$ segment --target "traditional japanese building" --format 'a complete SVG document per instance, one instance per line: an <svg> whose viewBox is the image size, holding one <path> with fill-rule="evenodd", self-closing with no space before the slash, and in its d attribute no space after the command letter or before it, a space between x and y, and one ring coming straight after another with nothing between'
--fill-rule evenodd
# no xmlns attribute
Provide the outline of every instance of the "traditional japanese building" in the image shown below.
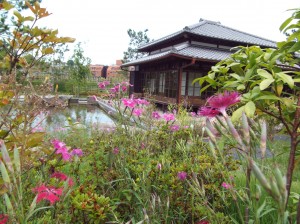
<svg viewBox="0 0 300 224"><path fill-rule="evenodd" d="M269 47L276 48L276 42L247 33L225 26L218 22L200 19L199 23L185 27L179 31L159 39L153 41L139 47L138 51L147 53L147 55L136 60L123 64L122 67L128 67L130 71L130 83L134 85L132 86L129 93L152 99L155 103L168 104L182 103L187 106L198 107L203 104L205 99L209 96L213 94L212 90L207 89L200 95L201 86L197 83L193 84L193 80L207 74L213 65L222 60L227 58L233 53L232 48L238 46L246 46L257 45L263 48Z"/></svg>

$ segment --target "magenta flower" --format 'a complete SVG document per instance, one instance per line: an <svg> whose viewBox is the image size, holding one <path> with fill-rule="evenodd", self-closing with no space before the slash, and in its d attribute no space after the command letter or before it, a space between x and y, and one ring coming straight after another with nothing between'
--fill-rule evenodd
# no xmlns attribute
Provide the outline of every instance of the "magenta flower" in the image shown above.
<svg viewBox="0 0 300 224"><path fill-rule="evenodd" d="M117 155L119 152L119 148L117 147L113 149L113 154Z"/></svg>
<svg viewBox="0 0 300 224"><path fill-rule="evenodd" d="M6 224L8 222L9 216L5 214L0 214L0 224Z"/></svg>
<svg viewBox="0 0 300 224"><path fill-rule="evenodd" d="M179 179L183 181L187 178L187 173L183 171L180 172L179 171L177 175L178 179Z"/></svg>
<svg viewBox="0 0 300 224"><path fill-rule="evenodd" d="M132 113L134 115L140 117L142 114L143 113L143 109L139 108L135 108Z"/></svg>
<svg viewBox="0 0 300 224"><path fill-rule="evenodd" d="M71 152L71 155L75 156L74 155L80 156L79 157L83 155L83 154L82 150L78 148L77 150L77 147L75 150L74 148Z"/></svg>
<svg viewBox="0 0 300 224"><path fill-rule="evenodd" d="M68 161L70 160L72 156L68 151L67 147L65 146L63 147L62 147L55 152L57 154L61 154L64 161Z"/></svg>
<svg viewBox="0 0 300 224"><path fill-rule="evenodd" d="M178 125L172 125L168 128L170 128L170 130L174 132L179 130L180 128L180 126Z"/></svg>
<svg viewBox="0 0 300 224"><path fill-rule="evenodd" d="M226 189L228 189L232 187L231 185L225 182L223 182L221 186L225 188Z"/></svg>
<svg viewBox="0 0 300 224"><path fill-rule="evenodd" d="M198 112L199 115L201 116L205 116L210 118L215 117L220 114L220 111L217 109L209 107L201 107L201 108Z"/></svg>
<svg viewBox="0 0 300 224"><path fill-rule="evenodd" d="M70 187L74 185L74 184L73 180L66 175L66 174L60 172L56 172L54 173L49 177L51 178L55 178L59 180L64 181L68 180L68 184Z"/></svg>
<svg viewBox="0 0 300 224"><path fill-rule="evenodd" d="M226 91L222 94L218 94L210 97L207 101L209 105L210 106L217 109L225 116L227 115L226 113L226 109L230 106L239 102L240 102L240 96L238 92L230 92Z"/></svg>
<svg viewBox="0 0 300 224"><path fill-rule="evenodd" d="M148 100L138 98L138 99L133 100L138 104L141 105L148 105L151 103L147 101Z"/></svg>
<svg viewBox="0 0 300 224"><path fill-rule="evenodd" d="M126 106L130 108L134 108L136 104L134 100L131 99L127 99L123 98L122 101L125 107Z"/></svg>
<svg viewBox="0 0 300 224"><path fill-rule="evenodd" d="M157 169L160 170L162 169L162 164L160 163L157 164Z"/></svg>
<svg viewBox="0 0 300 224"><path fill-rule="evenodd" d="M141 143L141 149L144 149L146 147L144 143Z"/></svg>
<svg viewBox="0 0 300 224"><path fill-rule="evenodd" d="M121 88L122 92L126 92L127 90L127 86L121 86Z"/></svg>
<svg viewBox="0 0 300 224"><path fill-rule="evenodd" d="M98 82L98 87L101 89L105 89L106 86L110 84L110 82L108 81L104 81L99 83Z"/></svg>
<svg viewBox="0 0 300 224"><path fill-rule="evenodd" d="M66 144L65 143L60 141L56 139L52 140L51 143L52 143L54 148L59 150L60 149L67 147L66 146Z"/></svg>
<svg viewBox="0 0 300 224"><path fill-rule="evenodd" d="M195 112L191 112L190 114L192 117L196 117L196 113Z"/></svg>
<svg viewBox="0 0 300 224"><path fill-rule="evenodd" d="M167 121L171 121L175 120L175 118L174 114L170 113L166 114L163 114L163 118L165 119L165 121L169 122Z"/></svg>
<svg viewBox="0 0 300 224"><path fill-rule="evenodd" d="M159 119L162 117L160 115L159 112L155 111L153 112L152 113L152 118Z"/></svg>
<svg viewBox="0 0 300 224"><path fill-rule="evenodd" d="M60 200L59 199L59 196L62 195L63 189L64 188L60 188L48 187L43 184L42 185L33 189L33 191L38 193L37 196L37 202L40 202L42 200L48 200L52 206L56 201Z"/></svg>
<svg viewBox="0 0 300 224"><path fill-rule="evenodd" d="M98 101L97 96L93 95L92 98L94 101Z"/></svg>

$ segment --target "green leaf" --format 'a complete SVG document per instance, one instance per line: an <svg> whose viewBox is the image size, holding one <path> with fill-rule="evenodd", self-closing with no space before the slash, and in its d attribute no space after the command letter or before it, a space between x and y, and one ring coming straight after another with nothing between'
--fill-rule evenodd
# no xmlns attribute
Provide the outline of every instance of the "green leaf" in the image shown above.
<svg viewBox="0 0 300 224"><path fill-rule="evenodd" d="M255 104L251 101L249 101L245 106L245 112L248 117L253 117L255 113L256 109L256 108Z"/></svg>
<svg viewBox="0 0 300 224"><path fill-rule="evenodd" d="M282 32L293 19L293 17L289 17L291 18L286 19L281 25L279 29L281 32Z"/></svg>
<svg viewBox="0 0 300 224"><path fill-rule="evenodd" d="M275 74L280 77L283 82L288 84L291 89L294 88L294 81L291 76L288 75L282 72L277 73Z"/></svg>
<svg viewBox="0 0 300 224"><path fill-rule="evenodd" d="M274 95L261 95L263 96L259 96L259 97L255 99L255 101L262 100L282 100L280 98Z"/></svg>
<svg viewBox="0 0 300 224"><path fill-rule="evenodd" d="M245 110L245 106L243 106L237 109L237 110L233 112L231 119L233 122L237 121L241 118L242 114Z"/></svg>
<svg viewBox="0 0 300 224"><path fill-rule="evenodd" d="M263 90L269 87L271 83L275 82L274 81L273 77L272 79L267 79L263 80L260 84L260 90Z"/></svg>
<svg viewBox="0 0 300 224"><path fill-rule="evenodd" d="M257 69L258 76L259 74L260 76L265 78L268 79L273 79L273 78L272 74L271 74L265 70L261 69Z"/></svg>

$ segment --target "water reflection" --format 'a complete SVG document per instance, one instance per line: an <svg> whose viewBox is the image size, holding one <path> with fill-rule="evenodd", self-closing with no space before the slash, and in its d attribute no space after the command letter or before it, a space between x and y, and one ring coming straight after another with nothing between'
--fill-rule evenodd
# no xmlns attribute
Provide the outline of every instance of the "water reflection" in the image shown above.
<svg viewBox="0 0 300 224"><path fill-rule="evenodd" d="M36 125L39 121L43 120L39 126L41 126L48 132L55 132L62 129L66 128L69 124L69 119L71 119L72 123L77 122L87 127L98 125L96 126L110 126L115 123L102 111L98 107L91 105L81 105L75 104L77 105L72 105L66 108L58 109L51 109L47 111L48 116L44 120L45 114L46 113L42 113L37 120Z"/></svg>

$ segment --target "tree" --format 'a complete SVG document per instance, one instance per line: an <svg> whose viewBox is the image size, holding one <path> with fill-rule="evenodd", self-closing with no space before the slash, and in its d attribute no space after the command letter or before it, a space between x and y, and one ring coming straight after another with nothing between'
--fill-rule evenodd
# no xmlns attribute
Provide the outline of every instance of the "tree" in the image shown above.
<svg viewBox="0 0 300 224"><path fill-rule="evenodd" d="M300 135L299 131L300 123L300 87L298 83L300 82L300 72L299 65L300 59L299 55L300 51L300 9L296 9L290 18L289 18L281 25L280 30L288 36L285 41L277 43L277 49L268 48L264 50L257 46L243 47L239 47L239 50L227 59L216 64L206 76L196 79L202 87L204 83L209 83L200 91L205 91L209 86L219 90L238 90L242 96L242 102L239 107L233 113L232 119L236 120L245 112L249 117L258 116L264 114L273 117L284 125L287 133L290 137L290 149L287 169L286 172L286 183L287 199L285 203L285 209L287 209L296 161L300 162L299 151ZM300 223L300 197L299 199L297 217L297 223Z"/></svg>
<svg viewBox="0 0 300 224"><path fill-rule="evenodd" d="M129 46L126 52L124 52L123 61L124 63L140 58L146 54L144 53L139 53L137 49L140 45L148 43L150 40L150 39L147 35L148 29L146 29L143 31L139 31L137 32L129 28L127 32L130 39Z"/></svg>
<svg viewBox="0 0 300 224"><path fill-rule="evenodd" d="M20 71L26 76L30 68L38 61L48 55L54 54L57 48L67 43L75 42L75 38L65 37L58 37L58 32L59 31L40 27L36 25L37 21L50 15L46 8L41 8L37 0L32 6L28 1L25 1L25 6L23 1L10 1L12 2L16 2L17 6L7 1L3 1L0 5L1 24L5 29L0 36L0 48L1 56L3 53L2 59L0 62L0 70L7 75L11 75L14 68L21 67ZM22 16L22 9L29 8L30 15ZM31 53L33 60L29 63L27 62L25 56ZM13 18L7 18L9 13L13 14ZM4 27L10 27L7 29Z"/></svg>
<svg viewBox="0 0 300 224"><path fill-rule="evenodd" d="M68 61L68 65L71 66L71 75L74 79L75 81L79 83L81 82L85 82L86 80L91 74L89 66L91 62L91 59L87 57L84 56L84 52L81 46L81 43L78 43L75 48L74 51L72 58L73 59Z"/></svg>

